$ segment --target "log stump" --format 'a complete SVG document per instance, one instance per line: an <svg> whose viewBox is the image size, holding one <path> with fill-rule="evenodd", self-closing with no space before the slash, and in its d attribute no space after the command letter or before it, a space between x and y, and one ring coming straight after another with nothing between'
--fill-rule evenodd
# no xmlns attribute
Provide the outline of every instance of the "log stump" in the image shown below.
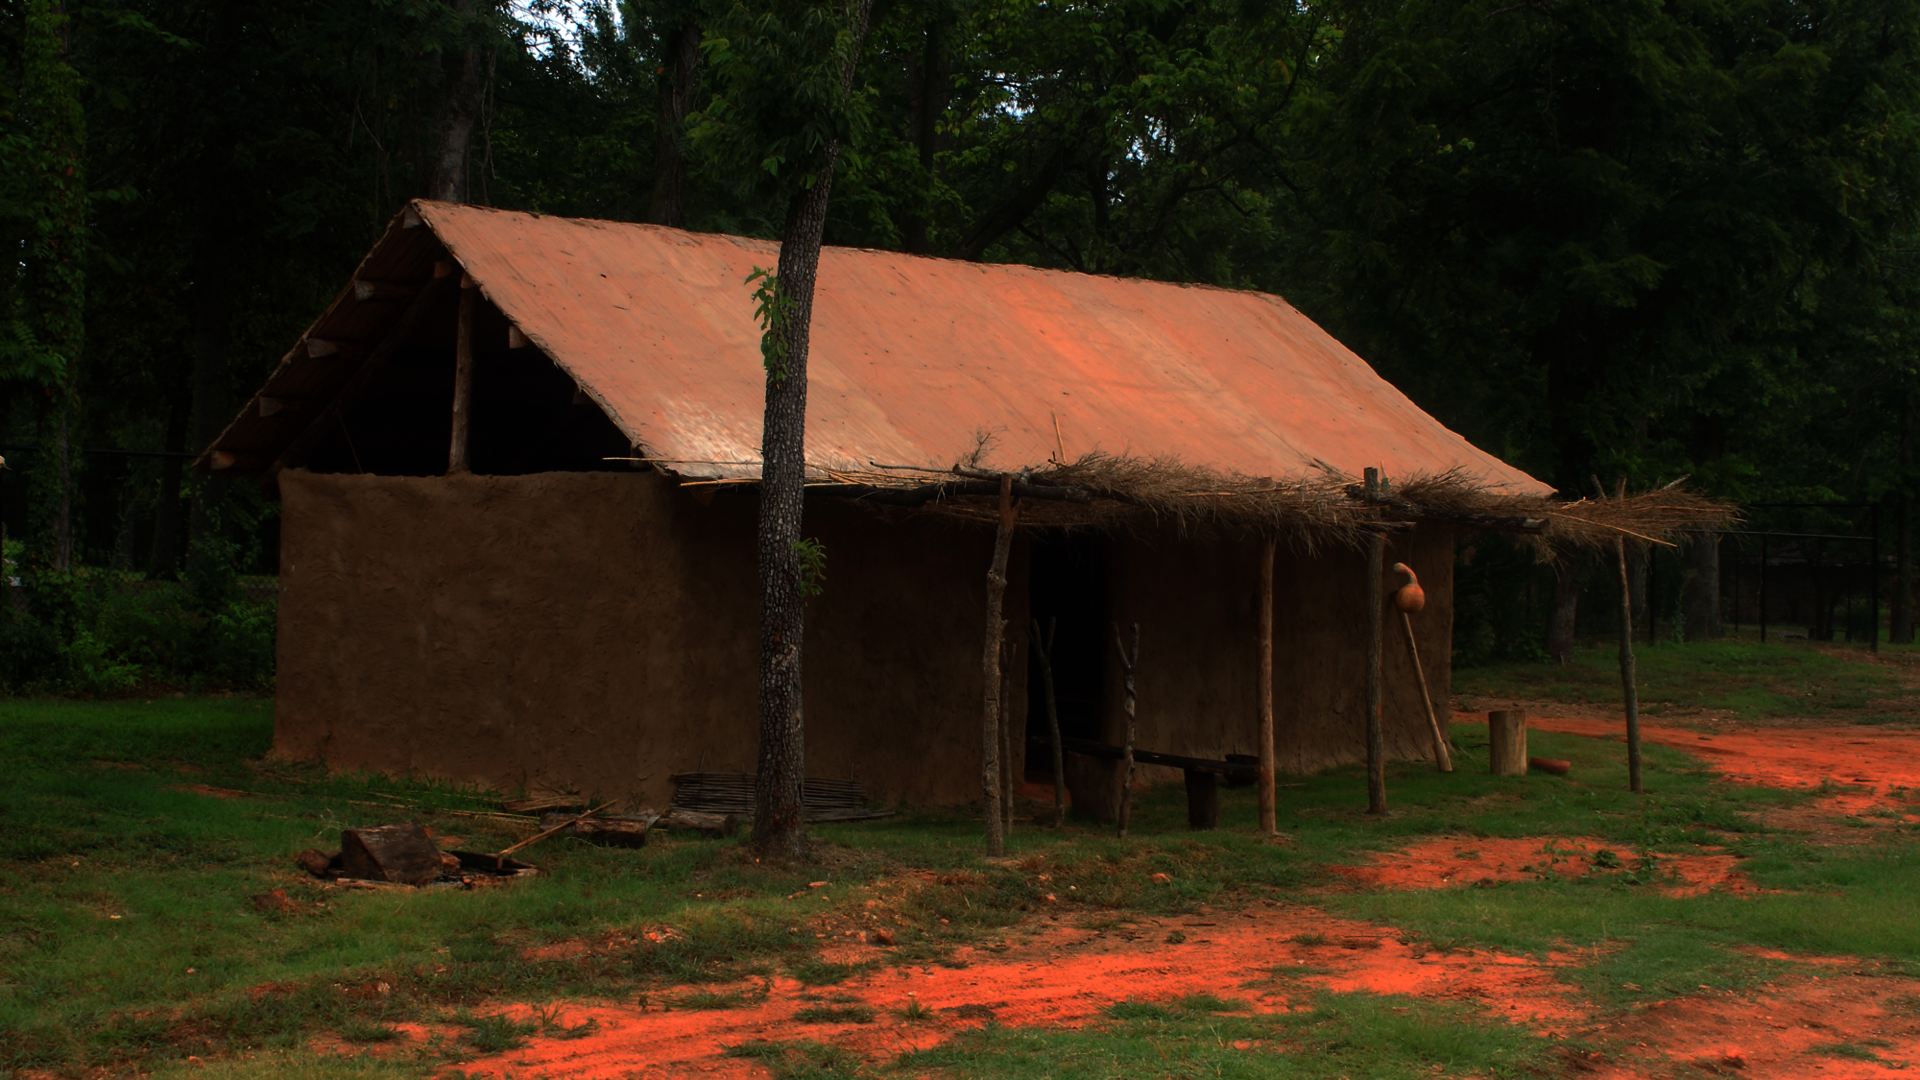
<svg viewBox="0 0 1920 1080"><path fill-rule="evenodd" d="M377 827L344 830L341 835L341 877L415 885L423 885L440 877L444 869L441 853L422 827L416 824L394 824Z"/></svg>
<svg viewBox="0 0 1920 1080"><path fill-rule="evenodd" d="M1190 830L1197 831L1213 830L1218 827L1220 811L1218 777L1215 773L1187 768L1184 772Z"/></svg>
<svg viewBox="0 0 1920 1080"><path fill-rule="evenodd" d="M1528 772L1527 738L1527 715L1522 711L1514 710L1490 711L1488 720L1489 730L1490 774L1500 776L1522 776Z"/></svg>

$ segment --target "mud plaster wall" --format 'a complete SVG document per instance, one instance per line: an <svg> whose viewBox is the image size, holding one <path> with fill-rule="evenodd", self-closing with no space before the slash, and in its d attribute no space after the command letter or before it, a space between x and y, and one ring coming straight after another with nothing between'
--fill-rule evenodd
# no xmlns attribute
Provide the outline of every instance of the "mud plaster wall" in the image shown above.
<svg viewBox="0 0 1920 1080"><path fill-rule="evenodd" d="M752 496L721 496L702 503L655 473L552 473L506 477L384 477L290 472L284 476L275 754L292 758L323 758L336 767L424 775L507 788L562 785L662 807L671 795L670 774L697 769L753 772L757 747L756 685L758 608ZM806 665L807 774L859 778L875 801L944 804L972 801L979 793L982 638L991 532L932 518L881 524L863 509L810 503L804 529L828 550L826 594L808 603ZM1024 558L1014 559L1006 615L1015 628L1026 624ZM1016 650L1015 686L1025 685L1025 650Z"/></svg>
<svg viewBox="0 0 1920 1080"><path fill-rule="evenodd" d="M1256 754L1258 728L1256 623L1259 544L1252 540L1168 536L1115 538L1110 587L1116 621L1141 624L1137 744L1146 749L1216 759L1229 753ZM1365 551L1329 546L1309 554L1282 546L1276 557L1274 608L1275 753L1280 771L1304 773L1365 758ZM1454 545L1451 530L1424 527L1389 540L1385 565L1405 561L1420 574L1428 604L1413 620L1428 686L1443 727L1449 717ZM1398 613L1388 608L1383 625L1383 727L1388 758L1431 759L1430 729ZM1118 657L1109 656L1106 718L1107 740L1118 744L1124 732ZM1152 766L1136 775L1146 783L1179 782L1178 770ZM1388 598L1404 579L1390 573L1383 588Z"/></svg>

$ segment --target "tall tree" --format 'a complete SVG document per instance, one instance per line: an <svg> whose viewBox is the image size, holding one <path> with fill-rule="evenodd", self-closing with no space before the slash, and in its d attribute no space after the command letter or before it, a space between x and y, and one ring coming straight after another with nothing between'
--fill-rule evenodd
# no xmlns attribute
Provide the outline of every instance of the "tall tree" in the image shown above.
<svg viewBox="0 0 1920 1080"><path fill-rule="evenodd" d="M476 10L475 0L453 0L452 9L456 37L442 62L450 62L439 117L437 146L426 191L432 199L459 203L468 201L472 132L481 110L484 72L481 39L488 20Z"/></svg>
<svg viewBox="0 0 1920 1080"><path fill-rule="evenodd" d="M21 109L31 131L31 229L21 256L26 337L33 351L27 367L44 387L39 419L40 443L33 460L34 532L37 558L59 571L71 570L74 559L74 439L78 428L80 363L84 344L87 246L86 137L80 75L71 62L73 21L61 0L29 0L24 20Z"/></svg>
<svg viewBox="0 0 1920 1080"><path fill-rule="evenodd" d="M648 213L649 222L678 228L685 225L685 190L687 182L686 137L685 125L699 92L699 52L702 32L689 11L670 12L662 39L657 93L658 107L653 183Z"/></svg>
<svg viewBox="0 0 1920 1080"><path fill-rule="evenodd" d="M874 0L765 0L751 5L741 0L723 12L708 46L717 89L704 119L710 144L774 181L787 206L777 270L763 275L757 296L764 327L762 348L766 371L758 539L761 612L759 683L760 741L752 843L764 857L791 859L804 856L802 661L805 600L815 586L821 552L802 535L806 411L811 317L830 193L841 157L858 135L860 103L853 86Z"/></svg>

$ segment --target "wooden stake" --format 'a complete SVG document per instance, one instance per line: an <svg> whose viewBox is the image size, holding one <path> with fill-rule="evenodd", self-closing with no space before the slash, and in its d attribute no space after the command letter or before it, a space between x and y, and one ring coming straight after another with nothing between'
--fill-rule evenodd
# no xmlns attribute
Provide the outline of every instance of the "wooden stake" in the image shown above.
<svg viewBox="0 0 1920 1080"><path fill-rule="evenodd" d="M1005 834L1010 837L1014 818L1017 779L1015 769L1014 743L1012 737L1012 694L1011 690L1012 642L1007 630L1010 622L1003 620L1001 651L1001 678L999 699L1000 717L1000 744L1003 826Z"/></svg>
<svg viewBox="0 0 1920 1080"><path fill-rule="evenodd" d="M451 441L447 473L451 476L470 472L469 440L473 371L473 334L478 295L476 289L466 287L464 282L459 297L456 337Z"/></svg>
<svg viewBox="0 0 1920 1080"><path fill-rule="evenodd" d="M1118 815L1118 836L1124 838L1128 833L1134 766L1134 753L1136 734L1136 690L1135 675L1140 643L1140 629L1138 623L1131 624L1133 647L1130 655L1121 638L1119 623L1114 626L1123 673L1123 709L1125 717L1125 737L1122 761L1122 783Z"/></svg>
<svg viewBox="0 0 1920 1080"><path fill-rule="evenodd" d="M1276 761L1274 741L1274 709L1273 692L1274 670L1273 646L1274 626L1273 616L1275 563L1277 539L1269 535L1263 541L1259 567L1259 585L1257 597L1257 647L1258 669L1257 690L1259 714L1258 755L1258 806L1260 831L1269 835L1277 834Z"/></svg>
<svg viewBox="0 0 1920 1080"><path fill-rule="evenodd" d="M496 870L504 869L504 858L539 841L547 838L613 805L612 800L603 803L537 834L508 847L495 854Z"/></svg>
<svg viewBox="0 0 1920 1080"><path fill-rule="evenodd" d="M993 555L987 580L986 638L983 651L983 680L984 684L982 785L986 801L987 849L989 856L998 857L1005 854L999 754L1000 690L1000 647L1004 625L1002 615L1007 580L1006 571L1016 517L1012 495L1013 476L1009 472L1000 475L1000 510Z"/></svg>
<svg viewBox="0 0 1920 1080"><path fill-rule="evenodd" d="M1642 759L1639 726L1635 656L1633 650L1631 589L1629 584L1625 537L1621 536L1615 538L1621 593L1620 642L1619 658L1626 722L1628 767L1630 792L1637 794L1643 793ZM1626 480L1621 478L1616 497L1624 499Z"/></svg>
<svg viewBox="0 0 1920 1080"><path fill-rule="evenodd" d="M1431 699L1409 613L1401 612L1405 634L1428 717L1434 745L1435 758L1437 770L1444 773L1451 773L1453 768L1445 734L1437 721L1437 714Z"/></svg>
<svg viewBox="0 0 1920 1080"><path fill-rule="evenodd" d="M1058 716L1056 695L1051 664L1051 654L1058 619L1050 617L1043 640L1039 621L1035 618L1032 622L1032 640L1039 664L1045 706L1051 743L1056 804L1054 828L1063 828L1066 809L1066 793L1064 779L1064 758Z"/></svg>
<svg viewBox="0 0 1920 1080"><path fill-rule="evenodd" d="M1366 729L1369 814L1380 815L1387 811L1382 721L1383 697L1382 674L1384 608L1385 541L1383 535L1376 533L1369 536L1366 566L1367 639L1366 660ZM1365 487L1369 501L1377 500L1380 494L1380 476L1378 468L1365 469Z"/></svg>

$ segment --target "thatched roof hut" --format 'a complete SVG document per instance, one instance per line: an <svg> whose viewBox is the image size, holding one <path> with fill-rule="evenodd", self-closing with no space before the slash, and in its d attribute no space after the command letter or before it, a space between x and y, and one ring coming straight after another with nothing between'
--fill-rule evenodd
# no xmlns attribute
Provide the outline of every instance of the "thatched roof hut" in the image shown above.
<svg viewBox="0 0 1920 1080"><path fill-rule="evenodd" d="M1248 600L1264 536L1285 537L1274 603L1282 764L1308 769L1355 755L1361 537L1388 531L1391 557L1419 568L1432 601L1419 626L1433 699L1446 702L1453 533L1496 527L1545 542L1592 543L1701 527L1723 511L1681 492L1574 505L1442 426L1283 300L1264 294L831 248L823 256L810 362L808 531L827 542L829 585L809 616L809 762L818 772L859 775L879 797L958 802L977 785L981 593L1000 473L1017 473L1023 509L1007 610L1016 638L1035 618L1060 620L1064 725L1084 739L1113 737L1112 622L1142 622L1142 745L1212 759L1251 750L1253 619ZM764 376L747 275L777 262L777 245L734 237L417 202L398 217L335 300L199 462L202 469L262 479L284 498L278 747L285 754L506 784L569 784L661 802L669 774L698 766L750 768L753 758L753 521ZM1393 750L1418 753L1426 720L1408 660L1388 650L1386 719ZM1372 495L1356 482L1368 466L1388 477ZM1012 722L1024 726L1027 698L1017 692ZM1027 685L1023 644L1012 677Z"/></svg>

